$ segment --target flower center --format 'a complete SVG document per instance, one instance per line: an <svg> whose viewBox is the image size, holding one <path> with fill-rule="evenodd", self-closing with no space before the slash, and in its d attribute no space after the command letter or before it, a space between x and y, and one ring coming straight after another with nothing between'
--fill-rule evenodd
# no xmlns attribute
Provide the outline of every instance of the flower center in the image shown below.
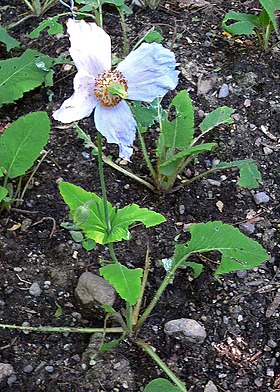
<svg viewBox="0 0 280 392"><path fill-rule="evenodd" d="M116 106L122 99L127 98L127 92L128 86L126 81L122 73L116 69L112 71L106 71L101 74L99 74L95 81L95 85L94 92L95 95L99 100L103 106L110 107Z"/></svg>

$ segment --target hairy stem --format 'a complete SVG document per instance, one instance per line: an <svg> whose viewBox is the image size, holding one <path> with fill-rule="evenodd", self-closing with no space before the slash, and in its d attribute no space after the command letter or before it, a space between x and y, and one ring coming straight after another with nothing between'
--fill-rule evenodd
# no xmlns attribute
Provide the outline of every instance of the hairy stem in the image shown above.
<svg viewBox="0 0 280 392"><path fill-rule="evenodd" d="M65 333L90 333L90 334L99 332L103 333L105 329L106 334L107 333L121 333L123 332L123 328L119 327L107 328L85 328L63 327L53 327L51 326L39 327L21 326L5 324L0 324L0 329L13 329L26 331L43 332Z"/></svg>

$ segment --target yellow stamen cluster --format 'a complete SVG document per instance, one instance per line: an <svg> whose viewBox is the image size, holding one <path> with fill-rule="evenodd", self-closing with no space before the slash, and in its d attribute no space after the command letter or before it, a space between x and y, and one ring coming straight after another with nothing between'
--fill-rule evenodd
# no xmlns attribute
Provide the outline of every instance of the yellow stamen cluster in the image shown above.
<svg viewBox="0 0 280 392"><path fill-rule="evenodd" d="M108 107L112 107L117 105L122 99L118 94L112 94L108 91L110 86L122 86L126 92L128 88L127 82L124 77L120 71L116 70L106 71L101 74L99 74L95 81L95 85L94 92L95 95L99 100L103 106Z"/></svg>

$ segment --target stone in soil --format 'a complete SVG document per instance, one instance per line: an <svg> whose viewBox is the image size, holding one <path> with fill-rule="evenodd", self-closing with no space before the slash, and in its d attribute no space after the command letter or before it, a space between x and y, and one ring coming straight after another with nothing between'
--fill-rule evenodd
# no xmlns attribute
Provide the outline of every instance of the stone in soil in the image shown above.
<svg viewBox="0 0 280 392"><path fill-rule="evenodd" d="M37 297L41 295L42 291L38 283L36 282L35 282L30 286L29 291L29 293L34 296Z"/></svg>
<svg viewBox="0 0 280 392"><path fill-rule="evenodd" d="M256 192L258 193L254 194L253 198L256 204L258 205L260 204L269 202L270 198L265 192Z"/></svg>
<svg viewBox="0 0 280 392"><path fill-rule="evenodd" d="M5 363L0 363L0 383L6 379L7 377L11 376L14 370L13 369L12 365Z"/></svg>
<svg viewBox="0 0 280 392"><path fill-rule="evenodd" d="M206 385L204 389L204 392L218 392L218 390L215 384L210 380Z"/></svg>
<svg viewBox="0 0 280 392"><path fill-rule="evenodd" d="M93 315L97 316L101 316L103 313L100 306L104 305L113 306L116 299L116 293L113 287L106 281L101 277L94 274L90 272L84 272L79 278L77 286L75 290L75 296L79 303L81 307L82 312L92 317Z"/></svg>
<svg viewBox="0 0 280 392"><path fill-rule="evenodd" d="M168 335L180 340L187 342L197 343L201 343L205 340L206 336L206 332L204 327L195 320L184 318L180 318L182 319L172 320L166 323L164 327L164 332Z"/></svg>

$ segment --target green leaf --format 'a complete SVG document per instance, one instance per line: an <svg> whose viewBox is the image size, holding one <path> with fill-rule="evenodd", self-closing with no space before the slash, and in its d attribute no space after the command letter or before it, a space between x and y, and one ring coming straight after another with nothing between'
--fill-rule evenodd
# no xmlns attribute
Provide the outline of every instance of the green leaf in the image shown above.
<svg viewBox="0 0 280 392"><path fill-rule="evenodd" d="M130 225L134 224L136 222L140 222L146 227L152 227L161 224L167 220L161 214L151 211L146 208L141 208L136 204L125 206L125 207L117 211L114 217L111 222L111 231L110 235L106 239L105 243L119 241L123 239L129 240L130 234L128 229Z"/></svg>
<svg viewBox="0 0 280 392"><path fill-rule="evenodd" d="M144 40L145 42L150 43L154 42L159 43L161 43L164 39L160 32L154 29L152 29L145 35Z"/></svg>
<svg viewBox="0 0 280 392"><path fill-rule="evenodd" d="M277 4L277 3L272 0L259 0L262 6L266 12L276 32L278 31L278 27L277 22L275 16L275 11L280 8L279 4L279 0L278 1L278 3L275 8L275 4Z"/></svg>
<svg viewBox="0 0 280 392"><path fill-rule="evenodd" d="M233 35L250 35L254 33L255 29L259 27L260 22L258 17L254 15L242 13L240 13L233 11L229 11L225 16L222 22L222 28L229 33ZM229 21L235 21L235 22L228 24L226 23Z"/></svg>
<svg viewBox="0 0 280 392"><path fill-rule="evenodd" d="M111 350L121 343L121 341L125 338L126 334L124 331L121 336L117 339L113 339L109 342L103 343L101 347L100 348L100 352L103 353L107 352Z"/></svg>
<svg viewBox="0 0 280 392"><path fill-rule="evenodd" d="M216 109L209 113L203 120L200 124L199 127L203 134L209 131L215 127L222 124L231 124L233 123L233 119L231 117L235 110L229 107L225 106Z"/></svg>
<svg viewBox="0 0 280 392"><path fill-rule="evenodd" d="M179 392L183 390L178 387L174 386L172 383L165 379L161 378L158 378L153 380L145 387L144 392Z"/></svg>
<svg viewBox="0 0 280 392"><path fill-rule="evenodd" d="M55 310L54 316L55 318L59 318L63 315L63 311L61 305L60 307L59 303L55 302L56 308L56 312Z"/></svg>
<svg viewBox="0 0 280 392"><path fill-rule="evenodd" d="M211 151L216 145L216 143L204 143L206 144L201 144L190 148L176 154L170 159L163 163L159 165L158 169L159 169L160 173L165 174L163 175L169 176L173 175L174 172L179 164L180 164L181 160L189 156L193 155L195 156L199 154L207 151Z"/></svg>
<svg viewBox="0 0 280 392"><path fill-rule="evenodd" d="M181 264L181 265L186 267L190 267L193 271L195 279L196 278L201 274L203 269L203 265L199 263L191 262L187 262L187 261Z"/></svg>
<svg viewBox="0 0 280 392"><path fill-rule="evenodd" d="M4 168L9 178L14 178L24 174L33 164L40 154L41 150L45 147L49 137L50 127L50 121L46 112L35 112L21 117L9 126L0 138L0 167Z"/></svg>
<svg viewBox="0 0 280 392"><path fill-rule="evenodd" d="M146 132L146 130L158 120L158 109L157 105L159 105L160 106L160 110L162 110L160 103L159 104L157 98L156 100L146 106L142 106L141 102L135 101L133 103L130 107L139 129L142 133Z"/></svg>
<svg viewBox="0 0 280 392"><path fill-rule="evenodd" d="M268 259L268 255L261 245L250 238L247 237L236 228L218 221L213 222L194 224L190 226L189 230L191 234L191 239L185 248L179 247L175 262L179 263L184 262L191 253L200 253L209 252L215 250L219 251L222 255L220 264L215 273L216 276L234 271L251 269L259 265Z"/></svg>
<svg viewBox="0 0 280 392"><path fill-rule="evenodd" d="M24 92L30 91L44 83L46 75L49 73L52 62L51 58L34 50L28 49L21 55L22 56L0 61L0 107L6 103L11 103L23 96Z"/></svg>
<svg viewBox="0 0 280 392"><path fill-rule="evenodd" d="M87 238L83 240L82 244L83 248L87 251L90 251L96 248L96 243L93 239Z"/></svg>
<svg viewBox="0 0 280 392"><path fill-rule="evenodd" d="M236 167L240 170L240 177L237 183L240 186L244 188L250 188L254 189L259 187L259 181L261 181L262 177L254 160L250 159L246 160L240 160L229 162L221 162L216 166L215 167L223 169L226 169Z"/></svg>
<svg viewBox="0 0 280 392"><path fill-rule="evenodd" d="M194 130L194 111L192 105L191 100L187 91L183 90L176 95L169 106L169 112L173 106L175 109L175 118L173 121L169 121L167 117L162 123L162 132L164 136L165 141L165 145L172 150L177 149L181 150L187 148L193 140Z"/></svg>
<svg viewBox="0 0 280 392"><path fill-rule="evenodd" d="M38 38L40 34L43 30L47 29L47 33L50 35L55 35L61 33L63 33L63 27L58 21L59 15L52 17L44 20L39 24L37 28L35 28L32 32L28 34L28 37L34 39L34 38Z"/></svg>
<svg viewBox="0 0 280 392"><path fill-rule="evenodd" d="M135 305L139 296L141 289L141 279L143 271L139 268L135 269L129 269L125 266L119 263L113 263L105 266L99 269L100 274L112 285L121 297L123 299L133 305Z"/></svg>
<svg viewBox="0 0 280 392"><path fill-rule="evenodd" d="M61 195L70 208L71 215L74 219L74 223L80 227L84 232L87 238L91 238L98 243L105 244L112 242L120 241L123 239L127 240L131 237L128 229L130 225L136 222L141 222L147 227L155 226L165 221L165 219L162 215L144 208L141 208L135 204L130 205L118 210L112 206L109 202L107 202L110 224L111 222L111 231L109 235L107 233L107 228L104 210L104 203L95 193L88 192L77 186L66 182L61 182L59 186Z"/></svg>
<svg viewBox="0 0 280 392"><path fill-rule="evenodd" d="M0 187L0 203L8 194L8 190L5 188L1 186Z"/></svg>
<svg viewBox="0 0 280 392"><path fill-rule="evenodd" d="M69 231L70 234L73 240L78 243L83 242L84 238L83 234L79 231Z"/></svg>
<svg viewBox="0 0 280 392"><path fill-rule="evenodd" d="M0 25L0 42L3 42L6 46L8 52L12 49L20 46L21 44L20 42L10 36L7 31L4 27Z"/></svg>

